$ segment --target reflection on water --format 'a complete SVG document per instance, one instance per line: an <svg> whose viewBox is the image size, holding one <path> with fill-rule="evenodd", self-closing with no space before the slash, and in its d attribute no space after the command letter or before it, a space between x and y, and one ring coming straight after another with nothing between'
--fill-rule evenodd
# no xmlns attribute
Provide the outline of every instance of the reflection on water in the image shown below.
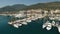
<svg viewBox="0 0 60 34"><path fill-rule="evenodd" d="M10 25L8 25L8 22L11 17L0 16L0 34L59 34L59 32L58 32L56 27L52 28L50 31L46 31L48 30L42 28L42 24L45 22L47 21L43 19L39 19L35 21L33 21L27 25L23 25L23 26L17 29L13 27ZM51 20L50 19L50 21L51 21Z"/></svg>

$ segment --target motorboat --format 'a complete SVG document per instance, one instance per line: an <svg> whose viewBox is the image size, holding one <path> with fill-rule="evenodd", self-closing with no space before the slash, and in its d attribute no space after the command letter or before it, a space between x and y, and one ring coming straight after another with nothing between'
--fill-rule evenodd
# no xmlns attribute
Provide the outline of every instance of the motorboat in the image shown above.
<svg viewBox="0 0 60 34"><path fill-rule="evenodd" d="M8 24L13 24L10 22L8 22Z"/></svg>
<svg viewBox="0 0 60 34"><path fill-rule="evenodd" d="M42 28L44 29L46 26L46 24L43 24Z"/></svg>
<svg viewBox="0 0 60 34"><path fill-rule="evenodd" d="M39 18L37 17L34 19L37 20Z"/></svg>
<svg viewBox="0 0 60 34"><path fill-rule="evenodd" d="M59 32L60 34L60 25L57 27Z"/></svg>
<svg viewBox="0 0 60 34"><path fill-rule="evenodd" d="M23 22L20 24L27 25L27 22Z"/></svg>
<svg viewBox="0 0 60 34"><path fill-rule="evenodd" d="M22 24L18 24L18 26L22 26Z"/></svg>
<svg viewBox="0 0 60 34"><path fill-rule="evenodd" d="M48 30L52 29L51 28L50 26L45 28Z"/></svg>
<svg viewBox="0 0 60 34"><path fill-rule="evenodd" d="M48 25L49 21L47 21L47 22L43 24L42 28L44 28Z"/></svg>
<svg viewBox="0 0 60 34"><path fill-rule="evenodd" d="M52 21L52 26L55 26L55 21Z"/></svg>
<svg viewBox="0 0 60 34"><path fill-rule="evenodd" d="M54 20L56 18L50 17L49 18L50 20Z"/></svg>
<svg viewBox="0 0 60 34"><path fill-rule="evenodd" d="M27 22L31 22L32 21L31 18L27 18L26 21Z"/></svg>
<svg viewBox="0 0 60 34"><path fill-rule="evenodd" d="M45 26L47 30L50 30L52 27L51 23L48 21L47 22L43 24L42 28L45 28Z"/></svg>
<svg viewBox="0 0 60 34"><path fill-rule="evenodd" d="M16 24L13 24L14 27L18 28L20 27Z"/></svg>
<svg viewBox="0 0 60 34"><path fill-rule="evenodd" d="M56 22L55 26L58 27L59 26L59 22Z"/></svg>
<svg viewBox="0 0 60 34"><path fill-rule="evenodd" d="M36 17L32 18L32 20L37 20L34 18Z"/></svg>
<svg viewBox="0 0 60 34"><path fill-rule="evenodd" d="M52 26L51 23L48 23L46 29L49 30L53 27Z"/></svg>

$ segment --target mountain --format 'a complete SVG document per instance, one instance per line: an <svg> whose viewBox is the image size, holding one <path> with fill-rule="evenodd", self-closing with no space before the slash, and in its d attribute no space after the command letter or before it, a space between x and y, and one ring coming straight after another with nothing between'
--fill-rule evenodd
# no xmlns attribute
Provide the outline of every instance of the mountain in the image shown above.
<svg viewBox="0 0 60 34"><path fill-rule="evenodd" d="M4 12L2 11L6 12L5 11L13 12L11 11L16 12L20 10L24 10L33 9L47 9L45 10L52 9L60 9L60 2L58 1L55 2L51 2L43 3L39 3L28 6L23 4L17 4L10 6L6 6L2 8L0 8L0 12Z"/></svg>
<svg viewBox="0 0 60 34"><path fill-rule="evenodd" d="M57 2L52 2L44 3L40 3L32 5L31 5L26 9L40 9L38 8L45 9L60 9L60 2L56 1Z"/></svg>
<svg viewBox="0 0 60 34"><path fill-rule="evenodd" d="M17 4L10 6L6 6L2 8L0 8L0 12L5 11L18 11L23 9L27 7L26 5L22 4Z"/></svg>

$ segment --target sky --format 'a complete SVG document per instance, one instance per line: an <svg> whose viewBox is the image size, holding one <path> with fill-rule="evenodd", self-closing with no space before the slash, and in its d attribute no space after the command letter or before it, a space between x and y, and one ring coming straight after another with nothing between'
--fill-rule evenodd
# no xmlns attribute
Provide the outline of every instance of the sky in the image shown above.
<svg viewBox="0 0 60 34"><path fill-rule="evenodd" d="M17 4L22 4L29 5L39 3L50 2L56 1L60 1L60 0L0 0L0 8L5 6Z"/></svg>

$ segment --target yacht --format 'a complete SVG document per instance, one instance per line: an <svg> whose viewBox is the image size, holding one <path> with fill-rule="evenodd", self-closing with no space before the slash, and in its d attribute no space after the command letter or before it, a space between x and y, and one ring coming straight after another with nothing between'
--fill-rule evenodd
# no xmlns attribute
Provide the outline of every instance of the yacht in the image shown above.
<svg viewBox="0 0 60 34"><path fill-rule="evenodd" d="M51 23L48 23L46 29L49 30L53 27L52 26Z"/></svg>
<svg viewBox="0 0 60 34"><path fill-rule="evenodd" d="M48 21L44 24L43 24L42 28L45 28L45 26L47 30L50 30L52 27L51 23Z"/></svg>
<svg viewBox="0 0 60 34"><path fill-rule="evenodd" d="M52 26L55 26L55 21L52 21Z"/></svg>
<svg viewBox="0 0 60 34"><path fill-rule="evenodd" d="M14 27L18 28L20 27L16 24L13 24Z"/></svg>
<svg viewBox="0 0 60 34"><path fill-rule="evenodd" d="M44 29L46 26L46 24L43 24L42 28Z"/></svg>
<svg viewBox="0 0 60 34"><path fill-rule="evenodd" d="M28 18L27 17L26 22L31 22L32 21L31 18L32 17Z"/></svg>
<svg viewBox="0 0 60 34"><path fill-rule="evenodd" d="M56 18L50 17L49 18L50 20L54 20Z"/></svg>
<svg viewBox="0 0 60 34"><path fill-rule="evenodd" d="M10 22L8 22L8 24L13 24Z"/></svg>
<svg viewBox="0 0 60 34"><path fill-rule="evenodd" d="M34 18L36 17L32 18L32 20L37 20Z"/></svg>
<svg viewBox="0 0 60 34"><path fill-rule="evenodd" d="M49 22L48 20L47 22L43 24L42 28L45 28Z"/></svg>
<svg viewBox="0 0 60 34"><path fill-rule="evenodd" d="M58 27L59 26L59 22L56 22L55 26Z"/></svg>
<svg viewBox="0 0 60 34"><path fill-rule="evenodd" d="M60 34L60 25L57 27L59 32Z"/></svg>
<svg viewBox="0 0 60 34"><path fill-rule="evenodd" d="M18 26L22 26L22 24L18 24Z"/></svg>
<svg viewBox="0 0 60 34"><path fill-rule="evenodd" d="M39 18L37 17L34 19L37 20Z"/></svg>
<svg viewBox="0 0 60 34"><path fill-rule="evenodd" d="M30 18L29 21L27 18L26 22L31 22Z"/></svg>
<svg viewBox="0 0 60 34"><path fill-rule="evenodd" d="M21 24L27 25L27 22L22 22Z"/></svg>

